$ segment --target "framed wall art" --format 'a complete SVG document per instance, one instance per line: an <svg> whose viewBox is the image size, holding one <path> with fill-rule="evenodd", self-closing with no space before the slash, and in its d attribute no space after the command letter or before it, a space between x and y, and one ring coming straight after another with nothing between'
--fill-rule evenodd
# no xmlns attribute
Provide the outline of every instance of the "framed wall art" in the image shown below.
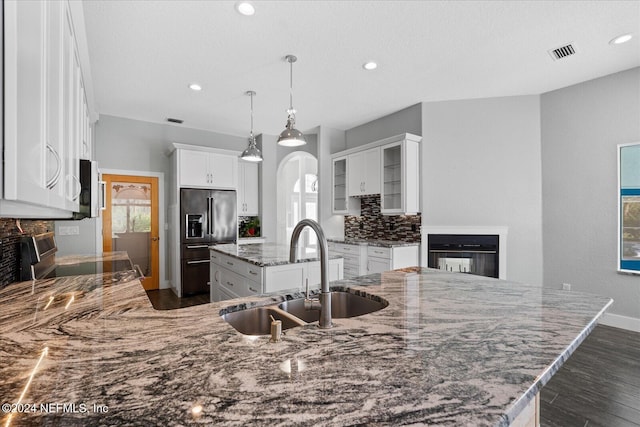
<svg viewBox="0 0 640 427"><path fill-rule="evenodd" d="M636 143L618 145L618 271L626 273L640 274L640 142Z"/></svg>

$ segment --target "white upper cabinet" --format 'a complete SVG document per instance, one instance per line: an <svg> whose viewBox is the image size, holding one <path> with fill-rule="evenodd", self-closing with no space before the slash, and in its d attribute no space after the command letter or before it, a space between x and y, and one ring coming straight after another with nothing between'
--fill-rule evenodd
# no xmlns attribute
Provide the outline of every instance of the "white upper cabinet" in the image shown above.
<svg viewBox="0 0 640 427"><path fill-rule="evenodd" d="M237 212L239 216L259 216L259 198L258 187L259 173L258 164L240 160L238 163L238 192L237 196L238 203Z"/></svg>
<svg viewBox="0 0 640 427"><path fill-rule="evenodd" d="M5 159L4 180L4 199L47 206L49 199L49 187L55 184L55 179L60 167L60 153L47 140L46 117L46 76L47 68L45 51L46 29L43 23L47 14L47 4L38 2L20 2L6 1L4 5L5 48L4 55L4 155Z"/></svg>
<svg viewBox="0 0 640 427"><path fill-rule="evenodd" d="M208 154L199 151L185 150L178 150L179 162L179 181L180 187L186 187L190 186L201 187L207 187L210 185L209 164Z"/></svg>
<svg viewBox="0 0 640 427"><path fill-rule="evenodd" d="M191 146L180 144L173 144L177 147L178 163L178 184L180 188L201 188L224 189L237 189L238 161L238 155L233 152L222 150L211 149L204 147Z"/></svg>
<svg viewBox="0 0 640 427"><path fill-rule="evenodd" d="M407 138L401 141L388 144L381 147L382 172L381 213L394 215L415 214L420 211L419 200L419 146L417 140Z"/></svg>
<svg viewBox="0 0 640 427"><path fill-rule="evenodd" d="M332 214L355 215L360 215L360 205L359 201L349 198L347 192L347 177L349 172L347 166L347 156L335 158L332 161Z"/></svg>
<svg viewBox="0 0 640 427"><path fill-rule="evenodd" d="M356 196L376 194L380 194L380 147L369 149L351 154L347 155L347 166L348 172L347 176L348 184L348 196L352 197Z"/></svg>
<svg viewBox="0 0 640 427"><path fill-rule="evenodd" d="M417 214L420 210L420 146L421 137L405 133L337 153L332 154L332 214L360 215L359 196L380 194L381 214L393 215Z"/></svg>
<svg viewBox="0 0 640 427"><path fill-rule="evenodd" d="M69 1L5 1L3 18L4 30L4 138L5 167L2 176L4 192L0 201L0 215L27 217L69 218L79 207L79 158L83 132L90 135L90 110L85 91L85 81L78 50L77 33ZM76 13L82 13L81 5L76 5Z"/></svg>

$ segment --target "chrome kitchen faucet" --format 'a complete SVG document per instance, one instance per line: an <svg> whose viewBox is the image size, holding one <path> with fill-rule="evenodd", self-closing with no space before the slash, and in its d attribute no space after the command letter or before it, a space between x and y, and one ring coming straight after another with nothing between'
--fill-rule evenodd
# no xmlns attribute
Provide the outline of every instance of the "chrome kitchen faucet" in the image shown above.
<svg viewBox="0 0 640 427"><path fill-rule="evenodd" d="M308 298L308 288L304 304L307 310L320 310L319 325L320 328L327 329L332 327L331 302L331 293L329 289L329 276L328 247L327 240L321 227L316 221L309 219L303 219L294 227L291 239L289 261L293 264L296 260L296 256L299 237L305 226L309 226L316 234L318 242L320 253L321 281L321 292L319 296L319 300L312 300Z"/></svg>

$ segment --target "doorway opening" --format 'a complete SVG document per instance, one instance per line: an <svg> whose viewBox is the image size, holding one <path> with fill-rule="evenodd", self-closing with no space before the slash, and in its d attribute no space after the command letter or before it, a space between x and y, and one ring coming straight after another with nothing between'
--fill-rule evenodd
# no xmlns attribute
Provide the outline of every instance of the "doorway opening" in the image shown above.
<svg viewBox="0 0 640 427"><path fill-rule="evenodd" d="M277 239L278 243L289 245L293 229L300 220L307 219L318 220L318 190L317 159L310 153L298 151L289 154L282 160L278 168L277 175L278 200L277 207L278 234ZM302 256L314 256L317 252L317 236L307 228L300 235L299 247L304 251Z"/></svg>
<svg viewBox="0 0 640 427"><path fill-rule="evenodd" d="M106 199L106 208L103 214L102 239L104 252L119 251L126 251L133 264L138 266L145 277L141 281L145 290L159 289L159 216L158 177L105 174L101 178L105 181Z"/></svg>

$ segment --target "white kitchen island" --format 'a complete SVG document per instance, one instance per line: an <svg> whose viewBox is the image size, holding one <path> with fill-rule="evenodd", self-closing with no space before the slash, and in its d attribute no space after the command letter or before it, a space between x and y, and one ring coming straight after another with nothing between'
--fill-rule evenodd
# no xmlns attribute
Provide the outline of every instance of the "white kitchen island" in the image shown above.
<svg viewBox="0 0 640 427"><path fill-rule="evenodd" d="M270 243L236 245L232 244L210 246L210 275L211 297L212 302L282 291L296 291L303 290L308 282L310 289L318 288L320 283L320 262L315 252L309 254L305 253L299 253L294 263L289 262L289 246ZM343 279L343 257L335 256L329 259L329 281Z"/></svg>

